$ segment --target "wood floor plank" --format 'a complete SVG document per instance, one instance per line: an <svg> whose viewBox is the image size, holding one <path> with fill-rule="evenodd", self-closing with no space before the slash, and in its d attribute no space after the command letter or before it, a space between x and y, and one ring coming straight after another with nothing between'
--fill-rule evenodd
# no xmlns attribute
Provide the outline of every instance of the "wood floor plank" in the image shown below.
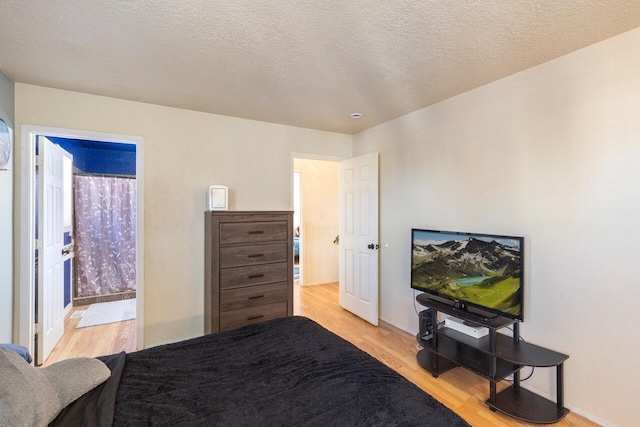
<svg viewBox="0 0 640 427"><path fill-rule="evenodd" d="M384 322L375 327L341 308L338 303L338 283L304 287L294 286L294 314L308 317L347 340L393 369L457 413L473 426L490 427L539 426L522 422L490 410L484 403L489 394L489 381L463 368L455 368L435 378L417 364L416 355L419 348L414 336ZM75 328L80 319L66 319L65 335L45 364L72 357L85 356L93 357L123 351L130 352L135 350L135 320L80 329ZM598 425L572 412L555 425L561 427L592 427ZM73 311L85 309L87 307L76 307ZM509 385L499 384L499 390Z"/></svg>
<svg viewBox="0 0 640 427"><path fill-rule="evenodd" d="M130 352L135 351L136 347L135 333L136 329L136 321L132 320L77 329L76 327L82 318L70 318L77 311L87 310L88 306L78 306L72 308L65 319L65 328L63 337L58 343L43 365L47 366L58 361L75 357L94 357L116 353L121 351Z"/></svg>

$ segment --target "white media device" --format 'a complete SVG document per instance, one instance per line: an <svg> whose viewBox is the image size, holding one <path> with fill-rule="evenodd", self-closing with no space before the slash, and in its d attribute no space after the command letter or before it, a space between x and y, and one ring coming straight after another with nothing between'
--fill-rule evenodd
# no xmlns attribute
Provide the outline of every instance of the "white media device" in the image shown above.
<svg viewBox="0 0 640 427"><path fill-rule="evenodd" d="M464 324L464 321L461 319L453 317L445 317L445 327L452 329L470 336L476 338L480 338L485 336L489 334L489 329L485 327L479 326L473 326Z"/></svg>
<svg viewBox="0 0 640 427"><path fill-rule="evenodd" d="M228 187L221 185L213 185L209 187L207 195L207 202L208 210L228 210Z"/></svg>

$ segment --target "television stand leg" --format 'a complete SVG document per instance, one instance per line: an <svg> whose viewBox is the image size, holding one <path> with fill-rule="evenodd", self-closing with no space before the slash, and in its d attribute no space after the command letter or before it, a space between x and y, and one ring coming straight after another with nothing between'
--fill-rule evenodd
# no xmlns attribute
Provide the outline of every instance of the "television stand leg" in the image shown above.
<svg viewBox="0 0 640 427"><path fill-rule="evenodd" d="M497 392L496 391L496 382L492 381L490 381L490 401L495 404Z"/></svg>

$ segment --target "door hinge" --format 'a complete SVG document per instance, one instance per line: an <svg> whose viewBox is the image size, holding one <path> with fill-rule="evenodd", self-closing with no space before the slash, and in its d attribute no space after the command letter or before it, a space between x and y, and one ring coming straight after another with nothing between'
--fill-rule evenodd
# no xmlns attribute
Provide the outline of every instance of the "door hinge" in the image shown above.
<svg viewBox="0 0 640 427"><path fill-rule="evenodd" d="M35 335L41 335L43 331L42 324L40 323L35 323Z"/></svg>
<svg viewBox="0 0 640 427"><path fill-rule="evenodd" d="M34 157L34 161L35 167L40 167L41 165L41 157L39 155L35 155Z"/></svg>
<svg viewBox="0 0 640 427"><path fill-rule="evenodd" d="M42 248L42 243L40 239L35 239L34 244L35 250L41 250Z"/></svg>

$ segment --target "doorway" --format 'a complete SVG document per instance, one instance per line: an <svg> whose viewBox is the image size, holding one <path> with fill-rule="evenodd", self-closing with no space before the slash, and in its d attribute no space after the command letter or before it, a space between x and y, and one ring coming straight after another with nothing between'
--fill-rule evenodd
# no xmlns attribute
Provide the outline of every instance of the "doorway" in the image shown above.
<svg viewBox="0 0 640 427"><path fill-rule="evenodd" d="M143 310L144 282L143 250L144 234L144 209L143 138L136 136L100 133L96 132L27 125L23 125L21 129L22 157L21 164L20 219L20 270L19 292L17 296L19 301L18 342L34 353L34 342L33 337L40 333L39 326L36 322L35 309L36 292L35 287L35 252L36 248L35 233L35 200L36 142L38 135L46 135L51 137L94 141L98 143L125 143L135 145L136 155L135 162L137 199L136 204L136 248L135 261L136 281L138 297L136 303L137 314L136 337L136 348L143 349L144 314Z"/></svg>
<svg viewBox="0 0 640 427"><path fill-rule="evenodd" d="M64 138L51 137L47 139L73 154L72 193L73 202L72 209L74 222L73 245L75 257L73 280L73 305L76 306L131 298L135 298L136 286L135 266L136 218L136 148L134 144L90 141Z"/></svg>
<svg viewBox="0 0 640 427"><path fill-rule="evenodd" d="M340 306L374 325L378 323L378 185L378 152L372 152L348 159L328 158L320 156L292 154L292 183L294 182L293 172L300 172L300 206L300 259L302 274L299 286L339 282ZM337 182L335 192L328 191L334 178L314 173L322 164L332 164L336 167ZM327 227L328 213L332 210L337 213L336 227ZM307 226L307 218L309 211L315 215L314 226L321 225L315 230ZM310 190L307 181L308 177L316 177L316 186ZM321 279L309 277L311 268L318 272ZM323 262L334 262L333 270ZM326 273L336 272L333 277L327 278ZM313 206L307 206L306 199L314 202ZM325 245L329 242L333 247L333 251ZM324 197L331 193L335 194L331 197ZM327 230L331 230L331 236L327 235ZM312 248L312 243L320 244ZM310 172L304 173L308 166Z"/></svg>
<svg viewBox="0 0 640 427"><path fill-rule="evenodd" d="M294 212L293 216L294 238L293 248L294 254L294 270L293 274L294 278L294 284L299 284L301 275L300 264L300 241L301 219L301 172L295 170L293 178L293 202Z"/></svg>
<svg viewBox="0 0 640 427"><path fill-rule="evenodd" d="M36 321L43 321L43 335L37 334L35 359L37 364L48 362L49 356L58 359L67 352L65 348L74 336L76 349L87 349L95 347L97 337L106 333L95 326L126 321L131 321L127 328L131 339L127 339L127 349L131 348L128 341L135 340L136 268L135 264L136 228L136 152L134 144L105 142L63 138L46 135L38 137L37 148L42 163L42 152L40 148L44 143L58 147L68 154L70 165L65 169L64 204L64 275L63 279L64 299L60 290L60 301L53 302L50 293L36 292L36 311ZM48 317L38 314L52 309L51 305L65 311L61 318L58 334L49 333ZM40 289L51 289L51 283L39 283L42 277L46 281L51 279L50 275L39 275L36 270L36 278ZM48 224L47 211L43 209L44 224ZM87 328L83 334L76 334L74 329ZM36 251L36 265L42 264ZM36 200L36 211L41 211ZM91 356L82 352L75 355ZM116 347L113 352L124 350ZM80 337L85 342L79 343ZM73 314L67 315L73 309Z"/></svg>
<svg viewBox="0 0 640 427"><path fill-rule="evenodd" d="M338 246L334 242L338 234L339 220L339 176L340 164L339 159L325 159L294 157L293 162L293 173L294 238L294 258L298 258L299 279L297 283L301 286L307 286L331 283L337 282L339 277L339 261Z"/></svg>

